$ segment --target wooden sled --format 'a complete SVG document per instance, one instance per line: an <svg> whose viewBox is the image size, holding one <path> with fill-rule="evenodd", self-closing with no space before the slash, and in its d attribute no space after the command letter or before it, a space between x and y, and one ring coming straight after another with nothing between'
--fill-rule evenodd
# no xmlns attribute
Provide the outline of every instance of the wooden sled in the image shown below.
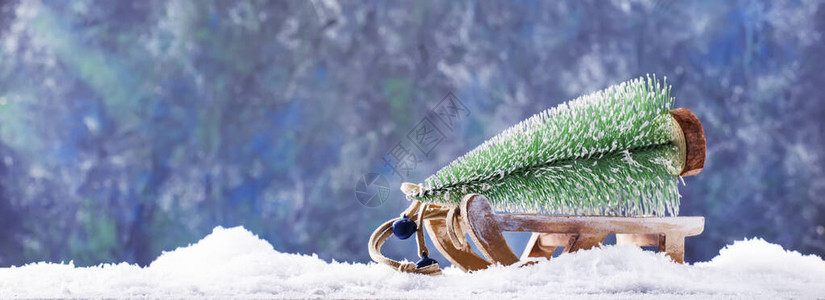
<svg viewBox="0 0 825 300"><path fill-rule="evenodd" d="M532 258L551 258L558 247L564 247L563 254L600 246L607 235L615 233L617 244L644 247L655 246L659 252L663 252L675 262L684 263L684 241L686 237L699 235L704 229L704 217L618 217L596 216L554 216L531 214L496 214L488 200L483 195L469 194L464 197L457 208L433 204L422 204L416 201L403 213L410 218L418 220L417 224L423 224L435 247L454 265L467 272L484 269L494 264L509 265L520 263L529 264ZM681 176L697 175L703 168L705 160L705 140L703 128L694 114L687 109L680 108L671 111L676 127L678 139L674 143L680 148L682 167ZM392 233L390 228L395 219L387 222L375 231L370 240L370 254L373 260L386 264L401 271L434 275L441 273L436 264L424 268L415 268L415 264L398 262L385 257L380 252L381 246ZM511 250L502 234L507 231L533 233L520 258ZM427 253L422 231L416 232L420 256ZM474 252L465 237L465 232L481 254Z"/></svg>
<svg viewBox="0 0 825 300"><path fill-rule="evenodd" d="M427 232L438 250L453 264L465 271L473 271L483 269L493 264L509 265L527 261L527 259L538 257L551 258L557 247L564 247L563 253L573 252L598 247L608 234L615 234L619 245L657 246L659 252L664 252L677 263L684 262L684 237L699 235L704 230L704 217L613 217L591 216L552 216L529 214L496 214L487 199L483 195L470 194L463 199L460 208L460 222L482 256L477 255L468 245L458 246L449 235L446 223L448 219L430 219L425 221ZM520 258L515 254L508 245L502 233L506 231L521 232L534 232Z"/></svg>

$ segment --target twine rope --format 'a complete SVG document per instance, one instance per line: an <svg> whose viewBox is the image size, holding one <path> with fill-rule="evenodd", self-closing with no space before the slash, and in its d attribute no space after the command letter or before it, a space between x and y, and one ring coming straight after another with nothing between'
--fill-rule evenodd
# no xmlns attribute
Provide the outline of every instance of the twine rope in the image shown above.
<svg viewBox="0 0 825 300"><path fill-rule="evenodd" d="M426 220L435 219L445 219L448 234L451 242L456 248L463 249L469 249L469 245L465 237L465 232L460 221L460 211L458 207L449 207L432 204L424 204L419 201L412 201L411 205L401 215L417 221L418 228L416 232L416 239L419 257L429 254L424 237L424 224ZM370 256L374 261L388 266L398 271L409 273L431 275L441 275L442 271L438 264L433 264L419 269L414 262L404 261L397 261L384 256L380 251L384 243L393 235L392 228L392 224L402 217L398 217L384 223L374 231L370 238L368 247Z"/></svg>

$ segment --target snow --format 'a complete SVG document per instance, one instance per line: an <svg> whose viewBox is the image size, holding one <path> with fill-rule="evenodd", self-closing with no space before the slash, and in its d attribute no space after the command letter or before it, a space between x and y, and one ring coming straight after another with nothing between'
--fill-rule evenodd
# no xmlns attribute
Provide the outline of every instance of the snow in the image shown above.
<svg viewBox="0 0 825 300"><path fill-rule="evenodd" d="M146 268L124 263L77 268L73 264L35 263L24 266L0 269L0 298L101 298L147 297L156 298L223 297L244 298L465 298L472 296L482 298L537 298L583 296L591 298L651 298L655 297L734 298L774 297L789 298L825 298L825 262L819 257L785 250L780 246L758 239L738 241L722 249L719 255L710 261L688 265L675 264L663 255L631 247L607 246L597 249L568 254L527 267L497 267L469 274L454 268L446 268L443 276L434 277L401 273L379 264L326 262L314 256L280 253L273 246L241 227L227 228L216 227L211 234L195 244L164 253Z"/></svg>

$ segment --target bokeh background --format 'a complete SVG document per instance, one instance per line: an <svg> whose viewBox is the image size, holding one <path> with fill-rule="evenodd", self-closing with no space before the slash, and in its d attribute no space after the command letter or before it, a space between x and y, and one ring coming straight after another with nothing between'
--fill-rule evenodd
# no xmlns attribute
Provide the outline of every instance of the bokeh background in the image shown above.
<svg viewBox="0 0 825 300"><path fill-rule="evenodd" d="M518 121L569 99L648 73L669 77L678 106L691 108L703 122L708 141L708 160L703 174L685 179L681 215L705 215L707 228L701 236L687 239L688 261L707 260L733 240L757 236L807 254L825 255L825 95L825 4L821 1L367 1L25 1L4 1L0 6L0 267L39 261L74 261L78 266L123 261L147 265L162 252L197 241L217 226L243 226L271 242L279 252L317 253L322 259L366 262L368 235L382 222L397 215L408 204L397 189L402 180L419 182L450 161ZM409 145L407 134L451 93L467 108L453 128L443 129L444 138L428 156ZM388 182L389 194L381 201L362 204L353 192L362 176L372 171ZM392 257L414 259L414 241L390 242L385 251ZM414 164L395 174L391 157L399 144L415 157Z"/></svg>

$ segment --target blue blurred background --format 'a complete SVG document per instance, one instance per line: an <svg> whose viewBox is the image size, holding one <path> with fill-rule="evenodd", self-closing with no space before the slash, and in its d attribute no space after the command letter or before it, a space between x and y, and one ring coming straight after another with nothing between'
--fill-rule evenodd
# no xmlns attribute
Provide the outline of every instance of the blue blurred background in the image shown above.
<svg viewBox="0 0 825 300"><path fill-rule="evenodd" d="M123 261L146 265L162 252L197 241L217 226L244 226L284 252L315 253L327 260L368 262L366 244L369 234L383 221L396 216L408 204L397 188L402 181L421 182L425 177L498 132L539 111L581 95L648 73L669 77L678 106L690 108L703 122L709 143L706 170L683 185L681 214L706 216L706 232L687 241L688 261L708 260L732 240L758 236L803 253L825 255L825 96L825 4L821 1L421 1L376 2L327 1L78 1L5 1L0 12L0 267L39 261L74 261L78 266ZM464 109L451 127L434 121L443 137L429 153L411 146L408 133L433 115L443 99L460 101ZM354 193L363 174L375 173L386 182L390 194L365 202ZM414 259L414 241L389 243L384 252L393 257ZM394 159L402 148L415 158L401 169Z"/></svg>

